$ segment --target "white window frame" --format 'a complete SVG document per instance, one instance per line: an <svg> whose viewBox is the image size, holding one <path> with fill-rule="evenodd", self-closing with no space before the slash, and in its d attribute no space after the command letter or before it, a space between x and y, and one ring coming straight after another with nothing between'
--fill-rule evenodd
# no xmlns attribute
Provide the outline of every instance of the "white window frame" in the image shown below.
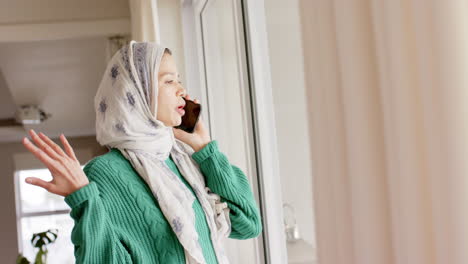
<svg viewBox="0 0 468 264"><path fill-rule="evenodd" d="M264 5L264 0L258 0L252 1L242 0L244 10L247 51L249 66L253 116L258 175L258 187L254 191L260 198L260 204L263 221L264 251L267 264L282 264L287 263L287 251L283 220L283 214L277 140L271 79L266 20ZM198 89L205 81L202 48L198 46L201 41L201 35L197 26L198 18L194 16L193 8L200 10L205 4L207 0L181 0L184 43L189 45L184 45L184 51L186 58L186 70L187 82L192 87L197 87L192 94L196 97L206 101L207 96L203 89ZM209 120L209 117L203 116L204 120ZM198 90L200 94L195 94Z"/></svg>

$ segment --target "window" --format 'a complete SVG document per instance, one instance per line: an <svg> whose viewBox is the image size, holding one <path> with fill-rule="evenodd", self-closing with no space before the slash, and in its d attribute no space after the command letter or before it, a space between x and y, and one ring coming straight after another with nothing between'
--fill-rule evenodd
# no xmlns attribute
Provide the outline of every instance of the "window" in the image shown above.
<svg viewBox="0 0 468 264"><path fill-rule="evenodd" d="M46 181L52 180L52 176L48 169L37 169L33 170L23 170L17 171L15 175L17 219L19 251L30 261L34 261L37 251L31 244L31 240L33 233L43 232L49 229L58 229L58 236L55 242L48 245L48 255L47 259L49 264L62 264L75 263L74 253L73 251L74 247L71 241L71 233L74 223L73 219L69 216L70 208L64 201L64 197L50 193L42 188L25 183L26 177L36 177Z"/></svg>

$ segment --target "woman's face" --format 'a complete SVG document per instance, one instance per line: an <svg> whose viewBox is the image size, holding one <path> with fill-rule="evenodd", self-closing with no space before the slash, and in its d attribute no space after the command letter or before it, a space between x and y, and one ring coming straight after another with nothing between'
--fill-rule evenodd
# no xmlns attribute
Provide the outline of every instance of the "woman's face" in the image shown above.
<svg viewBox="0 0 468 264"><path fill-rule="evenodd" d="M180 77L174 60L171 54L164 53L160 66L158 76L158 100L157 119L165 124L166 126L173 127L180 125L182 118L182 114L177 109L185 104L185 100L181 97L186 95L186 91L179 80Z"/></svg>

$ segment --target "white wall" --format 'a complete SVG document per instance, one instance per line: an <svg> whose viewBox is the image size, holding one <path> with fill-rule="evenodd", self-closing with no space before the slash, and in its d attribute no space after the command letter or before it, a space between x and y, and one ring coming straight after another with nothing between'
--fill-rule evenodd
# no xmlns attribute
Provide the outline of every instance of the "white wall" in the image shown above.
<svg viewBox="0 0 468 264"><path fill-rule="evenodd" d="M130 17L128 0L83 0L77 1L49 0L32 1L30 0L2 0L0 3L0 26L6 24L26 24L42 22L46 23L58 21L74 21L87 20L106 19Z"/></svg>
<svg viewBox="0 0 468 264"><path fill-rule="evenodd" d="M280 170L282 182L283 201L291 204L295 207L297 221L303 238L308 242L315 246L315 240L312 186L312 165L310 149L310 140L311 136L308 123L309 117L307 105L306 83L304 77L304 69L302 39L299 4L298 0L283 1L279 0L270 0L265 2L269 48L276 119L280 165Z"/></svg>

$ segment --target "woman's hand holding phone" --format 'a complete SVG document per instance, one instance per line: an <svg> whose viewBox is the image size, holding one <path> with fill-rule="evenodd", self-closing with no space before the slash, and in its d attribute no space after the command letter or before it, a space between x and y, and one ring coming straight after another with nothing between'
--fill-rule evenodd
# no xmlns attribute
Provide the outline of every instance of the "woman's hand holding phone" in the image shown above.
<svg viewBox="0 0 468 264"><path fill-rule="evenodd" d="M211 141L211 139L208 130L204 124L204 123L200 115L195 126L193 133L189 133L181 129L173 128L174 136L178 139L191 146L195 151L199 151ZM185 99L190 101L190 96L186 95ZM199 104L199 102L196 98L193 102Z"/></svg>

